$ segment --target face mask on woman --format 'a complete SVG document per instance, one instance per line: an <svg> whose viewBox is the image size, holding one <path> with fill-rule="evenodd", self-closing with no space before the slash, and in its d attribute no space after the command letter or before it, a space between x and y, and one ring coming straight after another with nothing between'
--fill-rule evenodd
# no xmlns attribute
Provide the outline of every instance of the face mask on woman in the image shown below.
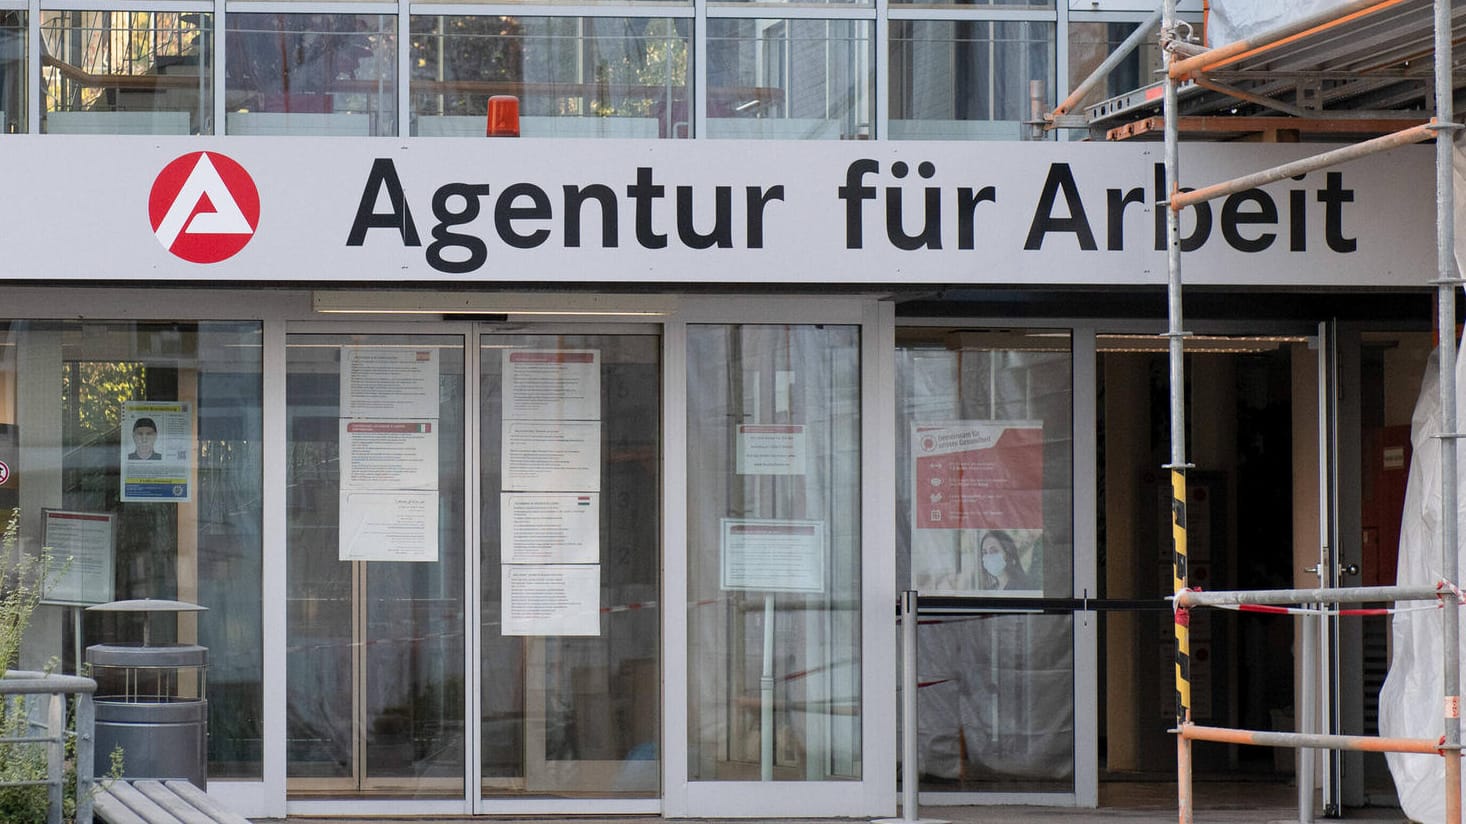
<svg viewBox="0 0 1466 824"><path fill-rule="evenodd" d="M992 553L984 553L982 561L984 569L991 575L996 576L1001 575L1006 569L1007 565L1006 560L1000 551Z"/></svg>

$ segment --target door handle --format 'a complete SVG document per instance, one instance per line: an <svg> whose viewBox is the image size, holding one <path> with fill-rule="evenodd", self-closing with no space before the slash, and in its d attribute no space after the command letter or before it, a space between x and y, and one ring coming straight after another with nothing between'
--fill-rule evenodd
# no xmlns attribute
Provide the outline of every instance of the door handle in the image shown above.
<svg viewBox="0 0 1466 824"><path fill-rule="evenodd" d="M1359 575L1361 570L1359 564L1352 563L1345 565L1339 565L1338 572L1340 576L1355 576ZM1304 572L1317 575L1320 574L1320 565L1315 564L1304 569Z"/></svg>

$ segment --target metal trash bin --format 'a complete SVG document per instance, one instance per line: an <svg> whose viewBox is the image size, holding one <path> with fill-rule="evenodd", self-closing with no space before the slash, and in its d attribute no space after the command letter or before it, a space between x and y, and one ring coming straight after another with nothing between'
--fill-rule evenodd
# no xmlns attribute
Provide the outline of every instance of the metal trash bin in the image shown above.
<svg viewBox="0 0 1466 824"><path fill-rule="evenodd" d="M185 602L143 599L108 603L88 608L98 611L147 613L142 644L100 644L87 647L86 658L98 687L95 699L95 775L104 776L110 774L112 750L120 746L123 754L123 778L186 779L201 789L206 789L207 757L207 703L205 695L207 648L188 644L151 645L150 614L160 612L197 612L206 608Z"/></svg>

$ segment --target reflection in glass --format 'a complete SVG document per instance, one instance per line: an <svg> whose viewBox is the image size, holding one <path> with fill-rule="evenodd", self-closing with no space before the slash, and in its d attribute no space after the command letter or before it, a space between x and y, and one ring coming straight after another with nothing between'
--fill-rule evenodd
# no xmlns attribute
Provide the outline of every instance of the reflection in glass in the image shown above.
<svg viewBox="0 0 1466 824"><path fill-rule="evenodd" d="M416 136L484 136L488 96L505 93L520 98L521 136L604 137L688 137L689 21L665 18L586 17L413 16L412 21L412 103Z"/></svg>
<svg viewBox="0 0 1466 824"><path fill-rule="evenodd" d="M592 794L601 797L655 797L660 789L660 537L660 339L654 335L503 335L485 336L481 354L482 621L483 666L482 697L482 790L485 796ZM532 500L535 495L514 494L517 482L505 476L504 434L510 398L523 398L537 379L541 390L555 380L546 370L507 376L504 359L521 354L544 360L564 352L598 365L599 392L571 410L552 412L583 428L592 415L600 436L598 511L595 516L600 597L597 634L580 636L507 635L501 620L505 606L502 575L508 561L503 540L535 527L501 517L510 500ZM547 470L536 477L536 486L556 486ZM505 382L517 378L522 383L512 392ZM589 507L598 498L581 490ZM534 563L520 561L515 568L533 569Z"/></svg>
<svg viewBox="0 0 1466 824"><path fill-rule="evenodd" d="M890 32L890 128L893 139L1021 139L1025 132L1023 121L1031 119L1031 80L1043 84L1045 104L1051 106L1055 89L1055 28L1052 22L936 21L892 20Z"/></svg>
<svg viewBox="0 0 1466 824"><path fill-rule="evenodd" d="M999 597L1068 597L1072 592L1073 534L1072 357L1069 336L1063 332L985 331L914 327L897 331L897 559L900 584L926 594ZM918 636L922 678L935 683L919 691L922 790L1072 792L1073 771L1073 619L1069 616L992 614L972 619L923 623Z"/></svg>
<svg viewBox="0 0 1466 824"><path fill-rule="evenodd" d="M697 325L688 330L688 622L689 778L696 780L855 780L861 778L860 527L861 450L859 329L851 326Z"/></svg>
<svg viewBox="0 0 1466 824"><path fill-rule="evenodd" d="M78 11L42 11L41 16L44 132L57 133L122 134L212 134L213 74L211 42L212 14L198 12Z"/></svg>
<svg viewBox="0 0 1466 824"><path fill-rule="evenodd" d="M710 138L850 139L869 138L874 114L873 23L869 21L796 19L729 19L708 20L708 129Z"/></svg>
<svg viewBox="0 0 1466 824"><path fill-rule="evenodd" d="M0 134L24 133L27 129L27 94L26 71L27 65L26 12L14 10L0 10Z"/></svg>
<svg viewBox="0 0 1466 824"><path fill-rule="evenodd" d="M154 641L196 643L208 648L208 772L210 779L261 778L262 748L261 620L262 438L261 327L256 323L215 322L158 324L91 321L0 323L0 460L12 470L0 488L0 528L15 519L21 549L30 552L43 546L43 508L113 515L112 600L143 598L182 600L207 607L203 613L152 623ZM141 401L190 405L192 441L173 440L169 448L184 451L196 472L188 500L121 502L122 462L133 441L123 425L126 404ZM57 608L42 607L36 619L43 627L28 650L40 663L55 655L62 672L76 672L72 621ZM144 630L142 614L84 613L82 645L140 642ZM181 682L180 695L197 697L197 682Z"/></svg>
<svg viewBox="0 0 1466 824"><path fill-rule="evenodd" d="M226 75L226 127L229 134L395 135L396 126L396 16L378 14L289 14L233 13L228 16Z"/></svg>
<svg viewBox="0 0 1466 824"><path fill-rule="evenodd" d="M344 796L380 794L462 798L464 764L464 550L463 349L461 337L291 335L287 356L287 752L291 794ZM341 560L341 416L419 418L424 408L437 414L426 422L436 430L436 510L435 560ZM343 351L349 346L364 352L410 352L414 363L437 359L436 391L412 414L343 409L341 392Z"/></svg>
<svg viewBox="0 0 1466 824"><path fill-rule="evenodd" d="M1137 27L1136 23L1114 22L1083 22L1070 19L1068 30L1070 69L1070 88L1075 87L1086 79ZM1141 88L1159 78L1163 57L1157 41L1152 38L1146 40L1133 52L1111 71L1106 80L1095 88L1073 109L1081 113L1085 107L1107 98Z"/></svg>

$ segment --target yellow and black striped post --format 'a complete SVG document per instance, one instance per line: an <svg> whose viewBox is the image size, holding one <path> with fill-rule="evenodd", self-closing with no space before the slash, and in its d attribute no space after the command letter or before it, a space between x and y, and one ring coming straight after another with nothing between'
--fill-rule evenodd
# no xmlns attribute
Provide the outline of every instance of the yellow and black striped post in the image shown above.
<svg viewBox="0 0 1466 824"><path fill-rule="evenodd" d="M1181 468L1173 468L1171 473L1172 487L1173 592L1179 593L1188 588L1187 525L1186 511L1187 499L1186 472ZM1189 609L1178 604L1174 609L1175 627L1175 639L1176 715L1178 727L1190 721L1191 689L1189 626Z"/></svg>

